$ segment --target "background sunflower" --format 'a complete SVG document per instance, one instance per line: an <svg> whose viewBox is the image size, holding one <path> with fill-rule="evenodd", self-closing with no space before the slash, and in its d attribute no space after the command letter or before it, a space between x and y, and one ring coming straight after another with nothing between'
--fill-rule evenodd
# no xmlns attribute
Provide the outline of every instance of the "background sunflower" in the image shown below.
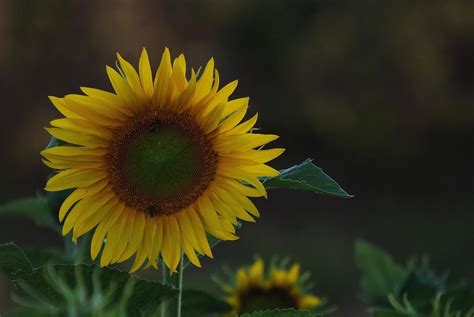
<svg viewBox="0 0 474 317"><path fill-rule="evenodd" d="M228 267L225 270L227 274L224 279L215 275L215 280L222 290L227 293L226 301L230 304L233 309L227 314L232 317L256 311L263 311L278 308L292 308L298 310L308 310L313 311L317 308L321 308L325 304L325 300L311 293L312 285L309 272L300 272L301 268L299 263L290 264L288 259L280 260L273 258L266 267L262 258L257 258L252 265L242 267L232 272Z"/></svg>

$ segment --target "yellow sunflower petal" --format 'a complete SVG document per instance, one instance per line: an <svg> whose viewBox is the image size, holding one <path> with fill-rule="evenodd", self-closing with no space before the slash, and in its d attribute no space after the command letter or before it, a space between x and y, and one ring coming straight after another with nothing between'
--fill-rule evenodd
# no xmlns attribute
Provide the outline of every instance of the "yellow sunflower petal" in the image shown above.
<svg viewBox="0 0 474 317"><path fill-rule="evenodd" d="M220 126L219 129L221 133L230 130L243 120L244 117L247 112L247 106L243 106L236 111L228 116ZM225 103L222 109L223 111L225 108Z"/></svg>
<svg viewBox="0 0 474 317"><path fill-rule="evenodd" d="M120 64L120 66L122 70L125 75L126 80L134 93L140 98L143 99L144 95L144 93L142 89L140 78L134 67L128 62L124 59L122 57L119 53L117 53L117 57Z"/></svg>
<svg viewBox="0 0 474 317"><path fill-rule="evenodd" d="M122 262L126 260L131 257L135 253L136 253L140 245L143 241L145 225L145 221L146 221L144 213L136 213L134 218L132 222L133 224L131 228L131 233L129 241L127 246L125 250L119 258L118 262Z"/></svg>
<svg viewBox="0 0 474 317"><path fill-rule="evenodd" d="M79 109L89 116L84 119L94 119L99 116L105 120L116 121L120 122L129 119L124 113L109 105L104 103L100 103L96 102L94 98L87 96L76 94L70 94L65 96L66 105L71 109Z"/></svg>
<svg viewBox="0 0 474 317"><path fill-rule="evenodd" d="M194 72L193 72L192 76L186 88L185 88L181 94L171 106L173 107L175 111L180 112L182 112L189 107L193 98L195 94L196 88L196 78Z"/></svg>
<svg viewBox="0 0 474 317"><path fill-rule="evenodd" d="M177 215L179 224L182 232L185 237L186 235L186 240L191 244L193 248L197 250L200 254L204 254L202 249L201 248L193 225L190 219L189 212L188 210L183 210L185 211L181 212Z"/></svg>
<svg viewBox="0 0 474 317"><path fill-rule="evenodd" d="M128 83L126 79L125 79L114 69L109 66L106 66L106 72L113 87L116 93L120 98L124 100L124 106L128 107L132 110L142 109L143 105L140 99L136 95L133 90Z"/></svg>
<svg viewBox="0 0 474 317"><path fill-rule="evenodd" d="M200 261L199 261L198 257L197 257L193 247L192 247L190 243L185 236L186 235L182 235L182 244L183 250L187 257L190 261L192 263L196 266L199 267L201 267Z"/></svg>
<svg viewBox="0 0 474 317"><path fill-rule="evenodd" d="M106 154L108 150L101 148L89 148L73 146L59 146L51 148L42 151L40 154L46 158L58 158L74 156L81 156L80 161L85 157L93 156L94 157L100 157Z"/></svg>
<svg viewBox="0 0 474 317"><path fill-rule="evenodd" d="M158 216L156 220L155 218L155 228L156 226L152 247L152 255L150 259L152 265L156 267L157 263L157 259L159 255L162 251L164 247L164 239L166 239L170 237L165 237L164 226L164 220L159 217Z"/></svg>
<svg viewBox="0 0 474 317"><path fill-rule="evenodd" d="M194 228L194 232L195 234L201 249L204 253L207 256L211 258L213 257L206 235L204 227L202 222L197 213L194 209L190 208L188 210L188 214L190 218Z"/></svg>
<svg viewBox="0 0 474 317"><path fill-rule="evenodd" d="M298 309L310 309L315 307L321 304L321 300L319 297L312 295L306 295L300 300Z"/></svg>
<svg viewBox="0 0 474 317"><path fill-rule="evenodd" d="M95 148L98 147L106 147L110 144L108 141L98 137L94 135L86 134L81 133L68 130L61 128L46 128L49 134L60 140L73 144Z"/></svg>
<svg viewBox="0 0 474 317"><path fill-rule="evenodd" d="M227 102L226 105L224 113L223 114L225 118L239 109L243 107L247 108L249 103L250 98L249 97L245 97L243 98L238 98Z"/></svg>
<svg viewBox="0 0 474 317"><path fill-rule="evenodd" d="M99 223L107 216L118 203L118 199L114 196L116 195L112 194L107 197L111 197L100 207L100 211L97 207L94 212L91 211L87 216L79 218L74 227L73 232L73 240L77 240L77 238L83 235L94 228Z"/></svg>
<svg viewBox="0 0 474 317"><path fill-rule="evenodd" d="M75 118L64 118L62 119L57 119L50 122L52 126L72 131L86 134L90 134L96 136L105 140L109 140L112 136L112 132L110 130L93 124L89 121L83 119Z"/></svg>
<svg viewBox="0 0 474 317"><path fill-rule="evenodd" d="M196 99L199 100L203 98L209 94L211 88L213 83L214 65L214 60L212 57L208 62L197 83L196 95Z"/></svg>
<svg viewBox="0 0 474 317"><path fill-rule="evenodd" d="M287 276L287 282L293 284L291 283L295 283L298 278L300 270L300 265L297 263L296 263L292 265L292 266L289 270Z"/></svg>
<svg viewBox="0 0 474 317"><path fill-rule="evenodd" d="M244 122L239 124L225 132L223 132L223 134L228 135L242 134L251 131L252 129L255 125L258 119L258 113L257 113L250 119Z"/></svg>
<svg viewBox="0 0 474 317"><path fill-rule="evenodd" d="M222 103L227 101L230 96L235 90L236 89L238 84L238 80L236 80L231 82L225 86L221 88L211 100L206 107L203 113L203 115L205 115L209 113L209 112L213 110L213 108Z"/></svg>
<svg viewBox="0 0 474 317"><path fill-rule="evenodd" d="M125 227L128 220L130 214L127 212L123 212L113 226L109 230L106 236L106 242L101 255L100 260L100 266L103 267L109 265L116 248L120 247L119 243L121 235Z"/></svg>
<svg viewBox="0 0 474 317"><path fill-rule="evenodd" d="M188 83L186 79L186 63L185 58L183 54L179 55L173 62L173 71L171 79L171 81L173 84L174 89L175 89L177 94L180 94L186 87Z"/></svg>
<svg viewBox="0 0 474 317"><path fill-rule="evenodd" d="M142 266L146 259L146 253L143 249L139 249L136 255L135 261L133 264L131 270L130 268L130 273L132 273L136 271Z"/></svg>
<svg viewBox="0 0 474 317"><path fill-rule="evenodd" d="M58 216L60 222L62 222L66 214L75 203L81 199L87 196L92 195L104 189L107 185L107 181L103 180L95 183L88 187L83 187L75 189L63 202L60 208Z"/></svg>
<svg viewBox="0 0 474 317"><path fill-rule="evenodd" d="M164 106L167 99L167 94L170 81L171 74L173 70L172 68L171 61L170 53L168 48L165 48L162 57L161 62L159 66L155 77L154 86L154 99L157 106L160 107Z"/></svg>
<svg viewBox="0 0 474 317"><path fill-rule="evenodd" d="M182 241L181 239L182 235L176 217L172 214L169 218L169 232L170 236L169 239L173 242L172 251L172 255L170 264L170 272L175 272L177 267L180 262L182 254Z"/></svg>
<svg viewBox="0 0 474 317"><path fill-rule="evenodd" d="M117 241L117 245L115 248L111 258L110 261L111 264L119 262L119 260L126 249L129 243L132 236L133 223L135 219L135 214L136 214L133 210L127 209L125 213L129 213L127 221L120 234L120 236Z"/></svg>
<svg viewBox="0 0 474 317"><path fill-rule="evenodd" d="M86 87L80 87L81 91L88 96L94 99L98 103L102 103L110 107L111 107L127 116L131 117L134 115L134 111L129 106L124 106L123 101L120 97L110 92L105 91L98 89Z"/></svg>
<svg viewBox="0 0 474 317"><path fill-rule="evenodd" d="M104 171L100 170L90 170L72 169L60 172L48 180L45 190L50 191L58 191L68 189L70 188L85 187L89 186L107 177L107 175Z"/></svg>
<svg viewBox="0 0 474 317"><path fill-rule="evenodd" d="M254 282L252 283L258 283L262 280L263 276L264 264L262 259L260 258L258 258L256 262L250 267L249 274L250 279Z"/></svg>
<svg viewBox="0 0 474 317"><path fill-rule="evenodd" d="M87 209L87 207L91 202L92 204L90 197L86 197L78 202L70 211L64 221L62 229L62 235L64 236L68 234L72 229L74 227L75 223L77 220L82 214L82 210Z"/></svg>
<svg viewBox="0 0 474 317"><path fill-rule="evenodd" d="M154 244L154 240L156 228L155 220L151 217L147 215L145 221L145 227L143 235L143 241L144 247L148 257L150 260L153 258L152 254L154 253L154 249L157 249L155 245Z"/></svg>
<svg viewBox="0 0 474 317"><path fill-rule="evenodd" d="M162 234L164 238L162 247L161 252L163 260L170 270L172 272L171 268L172 258L174 254L173 249L172 251L173 243L171 237L170 220L169 222L168 216L166 216L162 218L163 222Z"/></svg>
<svg viewBox="0 0 474 317"><path fill-rule="evenodd" d="M104 239L109 230L115 223L120 217L125 208L124 204L118 204L113 212L108 213L107 218L102 221L95 230L91 242L91 248L90 250L92 259L95 260L101 249L104 242Z"/></svg>
<svg viewBox="0 0 474 317"><path fill-rule="evenodd" d="M150 98L152 96L154 89L153 84L152 73L149 60L148 54L145 48L143 48L140 58L139 63L139 75L142 87L146 96Z"/></svg>
<svg viewBox="0 0 474 317"><path fill-rule="evenodd" d="M265 134L258 134L255 133L251 134L246 134L232 135L220 138L215 142L215 150L221 153L226 153L234 151L241 151L250 150L255 148L266 144L277 139L278 137L277 135Z"/></svg>
<svg viewBox="0 0 474 317"><path fill-rule="evenodd" d="M238 152L233 152L227 153L222 155L227 157L240 158L254 161L260 163L266 163L276 158L282 154L286 150L282 148L272 148L274 149L260 150L253 150Z"/></svg>
<svg viewBox="0 0 474 317"><path fill-rule="evenodd" d="M60 98L52 96L47 97L49 98L52 103L60 113L62 113L65 117L72 118L82 118L82 117L73 111L69 110L64 99L65 98Z"/></svg>

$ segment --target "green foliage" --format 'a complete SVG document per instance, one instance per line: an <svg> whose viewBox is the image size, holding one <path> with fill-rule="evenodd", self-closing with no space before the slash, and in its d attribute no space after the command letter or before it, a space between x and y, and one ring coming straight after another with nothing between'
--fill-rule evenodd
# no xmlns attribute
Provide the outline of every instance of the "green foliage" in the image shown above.
<svg viewBox="0 0 474 317"><path fill-rule="evenodd" d="M182 315L185 316L206 316L207 314L216 313L222 314L228 312L232 310L230 306L225 302L219 299L208 293L200 291L194 290L183 290Z"/></svg>
<svg viewBox="0 0 474 317"><path fill-rule="evenodd" d="M8 243L0 245L0 267L5 273L11 277L19 270L31 273L33 269L32 265L30 261L22 250L13 243Z"/></svg>
<svg viewBox="0 0 474 317"><path fill-rule="evenodd" d="M440 276L431 269L426 258L420 261L412 260L405 266L398 265L388 253L375 247L364 241L357 241L355 247L355 256L357 264L362 273L362 281L361 285L363 298L372 306L372 317L472 317L474 313L474 287L468 283L462 282L455 284L449 284L445 275Z"/></svg>
<svg viewBox="0 0 474 317"><path fill-rule="evenodd" d="M272 310L260 311L252 313L247 313L240 316L245 317L310 317L323 316L319 314L315 314L308 311L301 311L293 309L276 309Z"/></svg>
<svg viewBox="0 0 474 317"><path fill-rule="evenodd" d="M314 164L311 159L307 159L303 163L294 166L287 169L281 170L278 176L271 178L262 179L264 185L267 189L280 188L287 188L305 191L309 191L321 194L343 198L349 198L354 197L349 194L343 189L329 176L319 167Z"/></svg>
<svg viewBox="0 0 474 317"><path fill-rule="evenodd" d="M371 304L378 304L386 302L387 294L394 292L398 293L407 277L407 273L395 263L392 257L384 251L379 249L364 241L357 241L355 245L355 262L359 269L363 272L362 277L361 286L364 299Z"/></svg>
<svg viewBox="0 0 474 317"><path fill-rule="evenodd" d="M31 316L141 316L141 314L149 314L157 310L160 304L177 296L177 291L169 286L158 283L139 279L125 272L110 268L100 268L96 266L80 264L46 265L34 267L23 251L13 243L0 245L0 268L6 272L17 290L14 300L24 309L31 312ZM199 307L198 303L193 306Z"/></svg>
<svg viewBox="0 0 474 317"><path fill-rule="evenodd" d="M42 196L35 197L31 197L23 198L9 202L0 206L0 215L7 215L18 216L22 217L27 218L33 221L37 224L43 226L51 227L56 229L58 228L58 224L51 214L46 198Z"/></svg>

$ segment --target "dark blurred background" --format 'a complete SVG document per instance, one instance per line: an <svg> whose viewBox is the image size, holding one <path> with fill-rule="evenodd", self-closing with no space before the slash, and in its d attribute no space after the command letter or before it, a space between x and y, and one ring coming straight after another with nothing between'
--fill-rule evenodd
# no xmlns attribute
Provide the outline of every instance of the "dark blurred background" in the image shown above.
<svg viewBox="0 0 474 317"><path fill-rule="evenodd" d="M1 98L0 153L0 202L40 192L49 171L41 162L39 152L49 140L44 128L57 114L46 96L79 93L79 85L111 89L106 79L105 64L114 65L116 50L136 64L142 47L146 46L156 68L164 46L168 46L174 55L185 53L189 63L197 68L213 55L224 81L241 80L236 96L250 96L252 109L260 113L259 125L266 131L282 135L275 145L286 147L288 152L273 165L282 168L310 157L349 192L356 195L354 199L342 200L300 192L273 191L267 201L258 201L263 217L255 224L245 225L240 231L241 241L220 244L215 250L215 260L204 260L202 269L191 269L186 272L185 286L217 290L209 281L209 275L219 272L223 264L234 266L251 262L255 253L265 256L277 254L290 256L312 271L317 293L339 306L338 316L369 316L358 295L359 275L353 260L353 241L358 238L365 238L392 252L400 262L412 254L428 254L433 265L440 270L450 269L451 275L474 280L474 176L473 172L474 108L474 1L387 1L289 0L245 1L241 0L159 1L0 0L0 94ZM0 241L15 241L23 245L61 245L61 239L54 233L21 219L3 217L0 223ZM11 307L8 283L0 275L0 313Z"/></svg>

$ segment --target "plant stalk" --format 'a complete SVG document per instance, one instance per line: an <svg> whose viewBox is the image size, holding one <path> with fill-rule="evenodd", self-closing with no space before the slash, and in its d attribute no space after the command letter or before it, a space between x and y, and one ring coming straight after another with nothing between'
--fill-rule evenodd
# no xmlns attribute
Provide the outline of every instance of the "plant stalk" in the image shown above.
<svg viewBox="0 0 474 317"><path fill-rule="evenodd" d="M177 314L176 317L181 317L182 296L183 288L183 281L184 261L184 256L185 255L181 254L181 259L180 261L178 274L177 281L177 286L176 284L179 293L178 294L176 310Z"/></svg>
<svg viewBox="0 0 474 317"><path fill-rule="evenodd" d="M169 271L164 261L159 261L161 262L162 274L162 284L164 285L168 284ZM166 301L161 303L161 310L160 317L168 317L168 304Z"/></svg>

